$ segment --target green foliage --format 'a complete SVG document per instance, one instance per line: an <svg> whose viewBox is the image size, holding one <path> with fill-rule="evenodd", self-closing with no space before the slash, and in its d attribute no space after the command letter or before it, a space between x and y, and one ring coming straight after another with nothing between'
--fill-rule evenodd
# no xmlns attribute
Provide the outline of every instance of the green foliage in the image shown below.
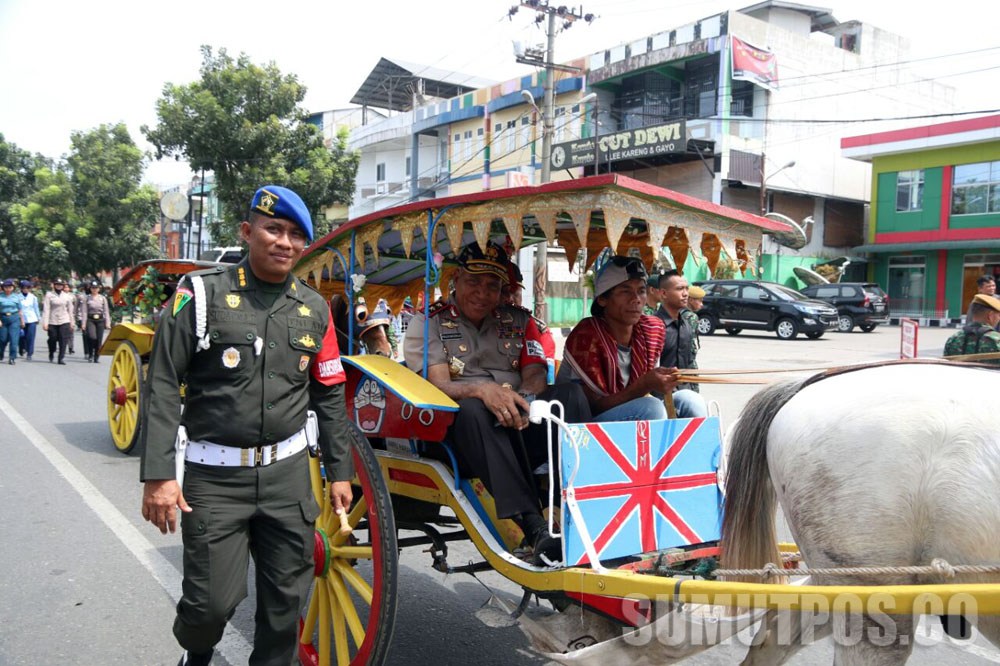
<svg viewBox="0 0 1000 666"><path fill-rule="evenodd" d="M124 308L116 309L116 316L122 318L137 312L142 322L151 322L155 312L159 310L167 298L166 285L160 281L160 273L150 265L140 278L121 288L119 293L125 304Z"/></svg>
<svg viewBox="0 0 1000 666"><path fill-rule="evenodd" d="M15 221L14 206L23 206L36 188L36 171L49 165L50 161L40 155L32 155L26 151L19 149L15 144L6 142L0 133L0 264L4 269L6 275L27 277L33 273L25 262L32 261L36 248L30 233Z"/></svg>
<svg viewBox="0 0 1000 666"><path fill-rule="evenodd" d="M340 133L332 147L325 146L320 130L306 121L306 113L299 105L305 97L306 89L293 74L284 75L273 62L263 66L253 64L244 53L234 60L223 48L215 56L210 46L202 46L201 80L185 85L167 84L157 105L158 124L155 128L143 127L142 131L156 148L158 158L171 155L185 157L195 172L202 169L214 171L223 219L212 222L210 232L219 245L236 245L238 240L238 223L245 218L252 195L262 184L273 183L291 187L300 194L315 218L326 205L351 202L359 155L347 150L346 130Z"/></svg>
<svg viewBox="0 0 1000 666"><path fill-rule="evenodd" d="M72 243L73 268L80 273L92 273L133 264L157 256L157 249L150 234L158 217L158 195L153 187L141 185L143 171L142 152L133 142L124 124L103 125L89 132L74 132L71 136L71 153L68 159L78 220Z"/></svg>
<svg viewBox="0 0 1000 666"><path fill-rule="evenodd" d="M23 204L14 204L10 207L13 223L14 237L18 252L12 273L22 275L38 275L43 277L68 276L71 269L68 240L73 237L78 226L78 219L73 199L73 190L67 172L61 168L54 170L39 168L34 175L35 191L29 195Z"/></svg>

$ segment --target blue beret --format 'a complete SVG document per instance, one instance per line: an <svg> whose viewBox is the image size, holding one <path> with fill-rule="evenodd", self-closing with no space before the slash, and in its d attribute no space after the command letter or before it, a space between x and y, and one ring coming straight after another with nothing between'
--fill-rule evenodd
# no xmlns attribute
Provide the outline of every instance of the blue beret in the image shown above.
<svg viewBox="0 0 1000 666"><path fill-rule="evenodd" d="M298 225L305 233L310 243L314 238L313 227L309 211L299 195L287 188L275 185L267 185L257 190L251 203L250 209L251 213L258 213L269 217L286 219Z"/></svg>

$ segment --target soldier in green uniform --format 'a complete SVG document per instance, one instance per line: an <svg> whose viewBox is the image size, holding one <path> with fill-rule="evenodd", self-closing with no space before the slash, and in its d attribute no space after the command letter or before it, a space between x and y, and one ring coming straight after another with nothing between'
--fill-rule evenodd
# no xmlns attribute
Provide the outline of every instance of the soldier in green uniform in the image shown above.
<svg viewBox="0 0 1000 666"><path fill-rule="evenodd" d="M688 369L696 369L699 367L697 361L697 355L700 350L700 340L698 330L698 319L697 311L701 309L705 292L701 287L695 286L689 286L688 291L688 305L681 310L681 318L687 323L691 330L691 337L690 341L691 349L691 356ZM689 383L687 387L696 392L700 392L699 384L695 383Z"/></svg>
<svg viewBox="0 0 1000 666"><path fill-rule="evenodd" d="M145 484L141 514L164 533L175 531L178 507L182 513L184 582L173 630L185 653L181 665L207 665L229 619L247 593L248 556L255 561L257 605L254 647L250 665L288 666L295 654L298 621L313 571L314 522L320 511L310 489L306 430L308 409L317 412L319 445L335 511L348 509L352 499L348 425L344 394L344 375L330 313L323 298L290 274L314 233L309 212L297 194L283 187L266 186L257 191L240 232L250 251L241 264L186 275L159 321L148 372L141 477ZM186 382L186 398L181 416L180 382Z"/></svg>
<svg viewBox="0 0 1000 666"><path fill-rule="evenodd" d="M961 330L949 337L944 346L944 356L951 356L982 353L1000 352L1000 334L995 330L1000 320L1000 300L993 296L979 293L975 296L970 306L969 314L972 319L971 323L966 324ZM984 362L1000 365L1000 358L996 359L985 359Z"/></svg>

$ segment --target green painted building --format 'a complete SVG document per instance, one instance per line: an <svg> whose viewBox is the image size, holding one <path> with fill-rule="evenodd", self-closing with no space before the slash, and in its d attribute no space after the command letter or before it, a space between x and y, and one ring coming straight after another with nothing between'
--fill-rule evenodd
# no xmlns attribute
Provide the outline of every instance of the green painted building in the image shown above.
<svg viewBox="0 0 1000 666"><path fill-rule="evenodd" d="M944 325L960 321L976 291L976 279L985 274L1000 277L1000 114L926 126L844 138L841 143L843 156L872 163L872 199L866 242L854 251L870 253L869 278L880 283L889 295L893 316L909 316Z"/></svg>

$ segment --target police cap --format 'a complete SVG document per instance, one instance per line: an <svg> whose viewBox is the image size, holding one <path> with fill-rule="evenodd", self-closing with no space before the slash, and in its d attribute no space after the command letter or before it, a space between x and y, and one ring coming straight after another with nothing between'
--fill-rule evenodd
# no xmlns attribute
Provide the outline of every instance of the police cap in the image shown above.
<svg viewBox="0 0 1000 666"><path fill-rule="evenodd" d="M470 243L462 252L458 258L459 265L468 272L474 274L487 274L496 276L505 284L509 283L509 276L507 266L509 262L507 254L500 246L492 241L488 241L485 250L480 248L477 242Z"/></svg>
<svg viewBox="0 0 1000 666"><path fill-rule="evenodd" d="M1000 299L996 298L996 297L984 294L978 294L974 296L973 302L995 311L1000 312Z"/></svg>

